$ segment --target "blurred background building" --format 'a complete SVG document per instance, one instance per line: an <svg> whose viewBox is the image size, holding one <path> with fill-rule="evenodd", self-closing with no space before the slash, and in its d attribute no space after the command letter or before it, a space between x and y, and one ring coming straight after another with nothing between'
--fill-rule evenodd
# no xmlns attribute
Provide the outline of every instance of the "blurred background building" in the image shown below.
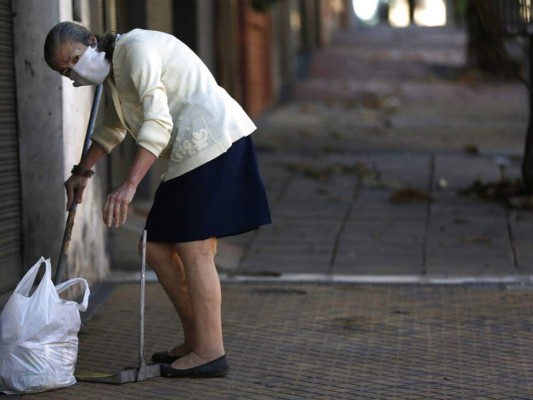
<svg viewBox="0 0 533 400"><path fill-rule="evenodd" d="M352 2L347 0L42 0L0 0L0 135L2 163L0 169L0 294L13 289L25 271L41 256L52 258L53 266L57 262L66 218L63 182L69 176L72 165L79 161L93 95L93 88L87 87L74 89L70 81L49 69L43 60L43 43L49 29L59 22L69 20L81 23L98 32L113 31L123 33L135 28L154 29L173 34L192 48L203 60L219 82L245 109L253 118L257 118L286 95L292 83L304 74L307 60L319 48L327 45L335 31L349 26L353 16ZM108 190L120 181L135 152L135 143L128 138L107 160L100 163L78 211L69 252L69 276L85 276L93 283L108 274L114 246L109 246L109 232L101 220L101 208ZM158 183L157 166L144 181L137 194L138 200L149 199Z"/></svg>
<svg viewBox="0 0 533 400"><path fill-rule="evenodd" d="M307 66L314 53L330 43L336 31L343 29L364 29L380 24L394 27L458 25L463 21L466 3L480 0L0 0L0 151L2 160L0 174L0 294L13 289L24 273L41 256L52 258L53 266L57 262L66 219L63 183L79 160L94 91L93 87L73 88L71 81L50 70L43 59L43 45L46 34L58 22L69 20L78 22L97 32L113 31L124 33L136 28L151 29L173 34L194 50L221 84L255 120L288 96L294 83L305 76ZM117 262L122 248L113 239L113 230L108 230L101 221L101 209L107 193L121 182L137 148L129 136L112 154L99 164L77 215L69 251L69 276L84 276L92 282L102 279ZM149 203L158 184L164 166L163 162L156 164L138 189L136 201ZM135 239L141 232L137 228L128 247L135 248Z"/></svg>

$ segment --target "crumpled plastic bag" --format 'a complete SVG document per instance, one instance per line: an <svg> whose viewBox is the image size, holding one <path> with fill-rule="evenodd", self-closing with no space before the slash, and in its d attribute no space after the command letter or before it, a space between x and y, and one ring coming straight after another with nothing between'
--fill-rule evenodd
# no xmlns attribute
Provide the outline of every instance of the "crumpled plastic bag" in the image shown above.
<svg viewBox="0 0 533 400"><path fill-rule="evenodd" d="M78 350L78 334L81 324L79 311L86 311L90 292L87 281L82 278L74 278L55 286L52 281L50 260L42 258L26 273L12 294L0 316L0 390L6 394L35 393L70 386L76 383L74 372ZM81 284L84 288L84 295L81 303L60 298L59 294L75 284ZM42 262L46 268L42 279L35 291L30 293Z"/></svg>

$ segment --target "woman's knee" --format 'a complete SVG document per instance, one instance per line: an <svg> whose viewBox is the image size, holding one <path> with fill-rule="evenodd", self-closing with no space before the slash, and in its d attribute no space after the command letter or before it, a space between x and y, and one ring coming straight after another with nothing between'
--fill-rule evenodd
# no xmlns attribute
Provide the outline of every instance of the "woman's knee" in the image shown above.
<svg viewBox="0 0 533 400"><path fill-rule="evenodd" d="M161 264L166 264L171 263L176 255L175 249L173 248L172 244L164 243L148 242L146 246L146 259L148 263L151 267L156 267ZM142 243L140 243L138 248L141 253L142 251Z"/></svg>
<svg viewBox="0 0 533 400"><path fill-rule="evenodd" d="M178 243L175 247L177 254L181 257L185 264L191 263L202 262L208 262L213 261L217 252L217 238L212 238L206 240L182 243Z"/></svg>

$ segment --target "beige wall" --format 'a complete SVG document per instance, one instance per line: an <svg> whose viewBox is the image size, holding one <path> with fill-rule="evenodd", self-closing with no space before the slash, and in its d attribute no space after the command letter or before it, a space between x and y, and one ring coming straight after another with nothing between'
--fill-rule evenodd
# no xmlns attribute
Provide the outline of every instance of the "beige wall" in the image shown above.
<svg viewBox="0 0 533 400"><path fill-rule="evenodd" d="M69 276L82 276L92 281L97 281L106 276L109 270L109 259L106 251L107 229L102 220L102 206L105 195L100 178L103 174L99 174L92 177L84 195L84 201L78 208L68 256L69 262ZM63 125L64 177L68 178L73 165L78 164L80 159L94 95L94 87L74 88L69 78L61 78L62 82L63 108L62 106ZM60 14L60 20L70 20L72 15L72 1L61 1ZM89 27L91 21L88 0L83 0L82 5L81 23ZM100 170L105 169L105 160L100 160L94 170Z"/></svg>
<svg viewBox="0 0 533 400"><path fill-rule="evenodd" d="M173 29L172 12L172 0L150 0L146 2L146 7L147 29L160 31L168 33L172 33Z"/></svg>

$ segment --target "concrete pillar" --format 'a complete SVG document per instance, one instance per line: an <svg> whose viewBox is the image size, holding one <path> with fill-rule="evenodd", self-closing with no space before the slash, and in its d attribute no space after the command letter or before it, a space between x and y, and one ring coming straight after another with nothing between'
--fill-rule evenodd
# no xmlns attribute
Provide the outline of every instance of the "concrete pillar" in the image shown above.
<svg viewBox="0 0 533 400"><path fill-rule="evenodd" d="M62 226L65 219L63 182L64 172L62 118L62 78L47 67L43 57L43 45L44 33L59 20L59 2L51 0L45 0L37 2L23 2L12 0L14 38L20 161L22 192L23 227L23 262L27 269L41 256L57 258L62 236Z"/></svg>

